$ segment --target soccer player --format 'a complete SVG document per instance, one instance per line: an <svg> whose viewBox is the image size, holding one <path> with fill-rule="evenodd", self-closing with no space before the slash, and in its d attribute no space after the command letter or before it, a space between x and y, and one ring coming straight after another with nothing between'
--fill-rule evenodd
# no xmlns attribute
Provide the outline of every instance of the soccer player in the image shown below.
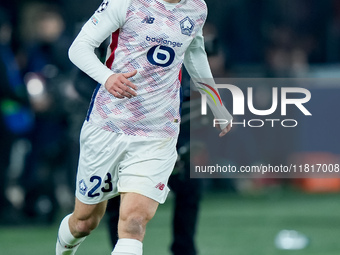
<svg viewBox="0 0 340 255"><path fill-rule="evenodd" d="M105 0L99 8L84 26L70 48L69 53L72 62L100 84L94 93L87 117L82 127L80 139L80 155L77 176L76 198L74 212L63 219L59 229L56 247L56 254L74 254L79 245L99 223L105 212L108 199L120 194L121 200L118 233L119 238L111 255L141 255L146 225L153 217L159 204L164 203L169 191L167 183L177 157L176 146L180 122L180 72L183 62L197 87L206 90L215 85L199 83L205 78L212 78L204 47L202 28L207 16L207 9L204 0ZM217 104L208 96L208 103L215 117L231 121L232 117L222 104ZM108 36L112 36L105 65L96 57L94 51ZM230 125L222 127L221 137L231 129Z"/></svg>

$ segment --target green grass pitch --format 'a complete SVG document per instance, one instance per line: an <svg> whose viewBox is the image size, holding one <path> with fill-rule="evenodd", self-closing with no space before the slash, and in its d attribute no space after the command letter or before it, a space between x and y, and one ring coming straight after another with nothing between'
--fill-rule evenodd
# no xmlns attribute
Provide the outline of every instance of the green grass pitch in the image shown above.
<svg viewBox="0 0 340 255"><path fill-rule="evenodd" d="M328 194L310 195L295 192L256 196L249 196L231 195L222 193L205 195L202 201L201 206L198 231L196 240L200 255L322 255L338 255L340 251L340 209L339 194ZM58 224L57 221L53 226L0 227L0 255L39 255L54 254L55 241ZM170 255L169 248L171 240L171 223L172 199L170 198L166 204L160 207L154 219L149 223L144 244L144 255ZM105 218L100 226L79 248L77 254L82 255L91 255L110 254L111 250L108 238ZM303 250L291 251L279 250L275 248L274 239L277 233L283 229L294 229L306 235L310 240L310 245Z"/></svg>

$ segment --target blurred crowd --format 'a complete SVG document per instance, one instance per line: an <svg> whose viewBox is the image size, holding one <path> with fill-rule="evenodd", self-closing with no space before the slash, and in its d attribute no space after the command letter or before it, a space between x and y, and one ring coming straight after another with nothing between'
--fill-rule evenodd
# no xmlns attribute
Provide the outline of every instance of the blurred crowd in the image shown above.
<svg viewBox="0 0 340 255"><path fill-rule="evenodd" d="M101 0L39 0L2 0L0 4L0 200L0 223L18 223L18 218L35 222L52 222L57 211L72 206L75 176L78 156L78 136L95 83L75 68L68 59L67 52L72 41L82 25L100 4ZM214 77L307 77L311 65L340 63L340 2L335 0L290 0L232 0L228 1L216 0L206 0L209 8L209 15L204 32L207 51ZM99 56L104 56L103 52L98 52Z"/></svg>

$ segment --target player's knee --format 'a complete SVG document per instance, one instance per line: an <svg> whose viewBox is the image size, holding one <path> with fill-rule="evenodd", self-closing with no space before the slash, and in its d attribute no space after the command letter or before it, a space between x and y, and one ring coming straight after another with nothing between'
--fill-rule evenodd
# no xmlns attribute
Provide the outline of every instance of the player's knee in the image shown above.
<svg viewBox="0 0 340 255"><path fill-rule="evenodd" d="M72 233L74 237L78 238L86 236L90 234L92 230L93 230L97 227L105 212L106 206L106 202L95 205L87 205L82 203L78 200L76 200L76 204L75 209L69 221L70 228Z"/></svg>
<svg viewBox="0 0 340 255"><path fill-rule="evenodd" d="M76 238L85 237L83 236L88 236L91 232L93 230L98 226L99 222L98 220L91 218L90 219L84 220L78 220L76 224L76 230L74 234Z"/></svg>
<svg viewBox="0 0 340 255"><path fill-rule="evenodd" d="M123 198L123 202L121 204L120 212L119 227L118 231L120 236L122 236L122 232L125 236L136 238L142 240L144 235L146 226L148 222L152 219L155 214L158 204L146 198L141 196L139 197L135 195L126 195L134 199L127 199L127 197Z"/></svg>
<svg viewBox="0 0 340 255"><path fill-rule="evenodd" d="M123 209L121 208L120 214L120 218L121 220L130 222L136 224L140 224L145 225L152 219L155 214L155 209L151 207L152 208L141 206L137 205L129 207Z"/></svg>
<svg viewBox="0 0 340 255"><path fill-rule="evenodd" d="M141 235L144 233L146 224L146 219L145 221L144 217L133 215L129 217L128 217L126 221L126 227L125 231L131 234L140 235Z"/></svg>
<svg viewBox="0 0 340 255"><path fill-rule="evenodd" d="M133 236L143 236L144 234L147 222L146 218L140 215L130 215L125 218L121 219L123 220L125 224L124 225L125 227L124 232L128 233Z"/></svg>

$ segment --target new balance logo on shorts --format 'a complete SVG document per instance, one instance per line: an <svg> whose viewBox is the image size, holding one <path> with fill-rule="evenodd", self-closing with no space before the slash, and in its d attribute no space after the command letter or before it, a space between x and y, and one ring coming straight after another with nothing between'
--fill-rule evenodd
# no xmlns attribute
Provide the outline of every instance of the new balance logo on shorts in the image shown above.
<svg viewBox="0 0 340 255"><path fill-rule="evenodd" d="M156 188L162 191L163 191L164 187L165 189L165 184L164 184L160 182L161 183L159 183L154 187Z"/></svg>

